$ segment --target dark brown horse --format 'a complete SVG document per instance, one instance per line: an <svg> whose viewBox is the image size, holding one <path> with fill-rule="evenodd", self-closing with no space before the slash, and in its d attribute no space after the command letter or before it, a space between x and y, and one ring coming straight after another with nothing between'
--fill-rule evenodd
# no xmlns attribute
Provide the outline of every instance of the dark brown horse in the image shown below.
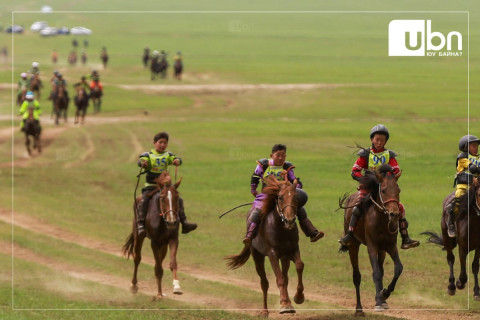
<svg viewBox="0 0 480 320"><path fill-rule="evenodd" d="M468 278L466 268L466 259L469 252L475 249L475 253L472 265L472 270L474 277L474 300L480 301L480 290L478 280L480 252L480 184L476 178L468 191L459 200L459 213L455 223L455 227L457 236L454 238L449 237L447 231L448 227L449 213L447 207L452 201L455 196L454 192L446 196L443 202L443 211L441 221L442 237L433 232L429 231L421 233L431 236L427 242L433 243L442 246L447 252L447 259L450 269L449 283L447 291L449 295L454 295L457 289L464 289ZM461 270L457 283L455 283L454 268L455 257L452 250L458 245Z"/></svg>
<svg viewBox="0 0 480 320"><path fill-rule="evenodd" d="M163 271L162 264L168 249L170 249L170 269L173 274L173 294L182 294L177 275L177 267L176 256L179 243L178 237L179 223L178 217L179 205L179 194L177 190L182 180L172 184L170 176L167 172L163 172L156 180L159 188L149 202L149 207L145 223L147 235L151 240L151 245L155 260L155 272L158 288L158 292L155 299L163 299L162 284ZM134 294L138 291L137 282L137 273L139 264L141 260L141 253L143 242L146 236L138 236L136 218L133 219L132 233L128 236L123 248L123 252L127 257L132 256L134 261L134 271L131 283L131 290ZM137 205L141 200L141 196L138 196L134 205L134 211L137 210Z"/></svg>
<svg viewBox="0 0 480 320"><path fill-rule="evenodd" d="M97 85L92 89L91 88L90 97L90 98L92 101L94 109L94 113L96 113L100 112L101 106L101 98L103 94L102 89L101 91L97 83Z"/></svg>
<svg viewBox="0 0 480 320"><path fill-rule="evenodd" d="M37 97L37 100L40 100L40 91L43 86L41 79L39 78L39 74L37 73L38 74L34 74L30 82L30 91L34 92L36 97Z"/></svg>
<svg viewBox="0 0 480 320"><path fill-rule="evenodd" d="M29 155L31 156L32 152L30 146L31 142L30 141L30 136L33 137L33 148L38 150L40 154L42 151L40 137L41 131L41 127L38 120L35 120L33 115L34 111L33 107L29 107L27 111L28 113L28 118L25 119L24 131L25 133L25 140L26 138L25 144Z"/></svg>
<svg viewBox="0 0 480 320"><path fill-rule="evenodd" d="M356 239L348 246L342 246L339 251L348 251L353 271L353 280L356 290L356 296L357 302L355 315L364 315L360 297L360 289L361 277L358 259L359 248L361 244L366 244L373 272L373 278L376 290L375 303L375 310L380 311L388 308L387 299L394 290L396 283L402 272L403 268L399 256L397 246L398 222L400 212L399 203L399 197L400 189L397 182L402 172L393 175L392 168L384 163L377 171L367 171L360 182L367 186L371 197L365 199L365 203L362 204L364 213L358 224L354 234ZM344 222L344 233L348 232L348 228L352 213L353 207L357 200L358 193L354 193L348 197L344 196L340 201L340 207L345 209ZM387 288L383 288L384 263L387 252L394 262L394 276Z"/></svg>
<svg viewBox="0 0 480 320"><path fill-rule="evenodd" d="M108 53L104 50L103 50L100 57L103 65L103 68L106 69L109 58L109 57Z"/></svg>
<svg viewBox="0 0 480 320"><path fill-rule="evenodd" d="M86 111L88 106L88 102L89 98L84 87L80 85L77 89L77 94L74 99L76 107L76 111L74 123L77 124L79 121L82 125L84 123L84 119L86 114Z"/></svg>
<svg viewBox="0 0 480 320"><path fill-rule="evenodd" d="M174 65L174 76L177 80L181 80L183 69L183 64L181 60L180 59L176 59Z"/></svg>
<svg viewBox="0 0 480 320"><path fill-rule="evenodd" d="M298 304L304 303L304 292L302 277L304 266L300 256L298 230L295 222L297 209L296 186L296 180L293 185L287 181L279 181L271 174L267 179L267 185L263 190L267 197L264 201L262 212L262 220L259 227L259 233L253 240L251 246L245 246L240 254L224 258L230 261L226 264L232 269L238 268L245 264L251 254L254 260L257 273L260 278L260 283L263 294L263 315L268 317L267 298L267 293L269 286L265 271L265 257L268 256L276 278L277 285L280 291L280 313L295 313L288 294L288 272L291 260L295 263L298 279L297 290L293 300ZM250 219L251 209L246 219Z"/></svg>
<svg viewBox="0 0 480 320"><path fill-rule="evenodd" d="M54 108L56 117L55 118L55 124L59 125L59 118L63 116L61 115L63 114L64 121L67 122L68 101L64 85L60 85L57 89L57 90L54 102Z"/></svg>

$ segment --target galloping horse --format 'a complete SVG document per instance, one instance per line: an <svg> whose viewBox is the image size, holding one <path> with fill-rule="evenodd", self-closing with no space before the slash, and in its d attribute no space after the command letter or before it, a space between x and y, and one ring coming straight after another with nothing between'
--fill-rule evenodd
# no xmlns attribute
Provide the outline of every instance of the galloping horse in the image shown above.
<svg viewBox="0 0 480 320"><path fill-rule="evenodd" d="M63 113L63 117L65 122L67 122L67 118L68 102L64 86L60 85L57 89L56 98L55 96L54 104L55 116L56 114L55 120L55 124L59 125L59 119L62 115L61 114Z"/></svg>
<svg viewBox="0 0 480 320"><path fill-rule="evenodd" d="M449 237L447 231L448 227L449 213L447 207L450 202L454 199L454 192L446 196L443 202L443 212L441 222L442 235L441 237L435 233L429 231L421 233L431 236L427 242L433 243L442 246L447 252L447 259L450 269L449 283L447 291L449 295L455 295L456 289L464 289L468 278L466 270L466 259L469 252L475 249L475 253L472 265L472 270L474 277L474 300L480 301L480 290L478 280L480 253L480 182L475 178L467 193L460 197L459 214L455 223L457 236L454 238ZM458 280L455 284L454 267L455 257L452 250L458 245L461 269Z"/></svg>
<svg viewBox="0 0 480 320"><path fill-rule="evenodd" d="M178 237L179 223L178 217L179 205L179 194L177 190L182 180L172 184L170 175L164 171L156 180L159 188L153 196L149 203L149 207L145 223L147 235L151 240L151 245L155 260L155 274L157 279L158 291L155 300L163 299L162 284L163 271L162 264L168 249L170 249L170 269L173 274L173 294L182 294L177 275L177 268L176 255L179 243ZM139 264L141 260L141 253L143 242L146 236L138 236L136 218L133 219L132 233L128 236L123 248L123 254L128 257L132 255L134 262L134 271L131 283L131 290L134 294L138 291L137 282L137 273ZM134 206L134 210L140 210L136 207L143 197L137 196Z"/></svg>
<svg viewBox="0 0 480 320"><path fill-rule="evenodd" d="M376 290L375 302L375 311L380 311L388 308L387 299L394 290L396 283L402 272L403 268L399 256L397 246L398 222L400 212L399 205L399 197L400 189L397 182L402 172L393 175L392 168L385 163L376 172L369 171L359 180L369 189L370 196L362 205L364 209L364 214L357 224L357 228L354 233L356 239L348 246L342 246L339 251L348 251L353 271L353 280L356 290L356 296L357 302L355 315L360 316L364 315L360 297L360 289L361 277L358 260L359 248L361 244L366 244L373 272L373 278ZM347 198L345 194L340 200L340 208L345 209L344 222L344 232L347 232L352 213L352 209L358 197L358 193L354 193ZM383 288L384 264L386 253L390 255L394 263L394 276L387 289Z"/></svg>
<svg viewBox="0 0 480 320"><path fill-rule="evenodd" d="M143 55L142 56L142 61L145 68L148 66L148 62L150 58L149 51L145 51Z"/></svg>
<svg viewBox="0 0 480 320"><path fill-rule="evenodd" d="M43 86L42 82L40 79L38 74L34 74L31 80L30 85L30 91L34 92L38 100L40 100L40 90Z"/></svg>
<svg viewBox="0 0 480 320"><path fill-rule="evenodd" d="M27 113L28 111L28 117L25 121L24 131L26 140L25 143L28 153L31 157L32 153L30 147L30 140L29 136L33 136L33 148L38 150L39 153L43 152L42 151L40 139L41 129L41 127L38 121L34 119L33 112L34 108L33 107L29 107Z"/></svg>
<svg viewBox="0 0 480 320"><path fill-rule="evenodd" d="M77 110L76 111L74 123L77 124L79 121L79 117L81 117L80 123L83 125L86 112L88 106L88 102L89 98L84 87L83 86L79 86L77 90L77 95L74 99Z"/></svg>
<svg viewBox="0 0 480 320"><path fill-rule="evenodd" d="M178 60L175 60L174 69L174 76L177 80L181 80L183 69L183 64L181 60L180 59L176 59Z"/></svg>
<svg viewBox="0 0 480 320"><path fill-rule="evenodd" d="M262 221L259 227L259 233L253 240L251 246L245 246L240 254L224 258L230 261L226 264L233 270L244 265L252 254L257 272L260 278L260 282L263 294L263 307L262 314L268 317L267 300L267 293L269 286L265 271L265 257L268 256L276 277L277 285L280 291L280 302L281 306L280 313L295 313L288 295L288 272L290 265L290 261L294 261L298 277L297 290L293 300L298 304L304 303L304 288L302 278L304 264L300 257L298 229L295 222L297 207L296 189L297 181L292 184L288 181L278 181L271 175L266 179L267 185L263 190L266 195L262 210ZM250 219L251 209L246 219Z"/></svg>
<svg viewBox="0 0 480 320"><path fill-rule="evenodd" d="M109 60L109 56L107 52L106 51L102 51L101 56L100 55L102 62L104 70L107 66L108 60Z"/></svg>
<svg viewBox="0 0 480 320"><path fill-rule="evenodd" d="M90 98L92 101L94 109L94 113L96 113L100 112L101 104L102 91L100 89L98 85L91 89L90 96Z"/></svg>

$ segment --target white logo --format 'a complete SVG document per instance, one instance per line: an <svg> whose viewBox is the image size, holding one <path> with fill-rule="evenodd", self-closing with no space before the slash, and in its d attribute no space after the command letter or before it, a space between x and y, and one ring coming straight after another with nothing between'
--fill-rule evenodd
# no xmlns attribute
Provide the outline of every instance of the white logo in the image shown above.
<svg viewBox="0 0 480 320"><path fill-rule="evenodd" d="M452 51L452 42L456 37L457 43L457 51L455 52L439 52L439 56L461 56L462 46L462 35L457 31L449 32L446 37L441 32L432 32L431 20L392 20L389 24L389 56L435 56L437 52L445 48L448 51ZM435 42L440 42L436 46L432 40L436 38Z"/></svg>

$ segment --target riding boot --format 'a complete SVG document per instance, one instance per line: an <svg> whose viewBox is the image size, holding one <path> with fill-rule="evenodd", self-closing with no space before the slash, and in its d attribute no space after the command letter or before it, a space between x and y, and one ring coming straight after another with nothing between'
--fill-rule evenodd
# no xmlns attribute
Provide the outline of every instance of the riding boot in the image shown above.
<svg viewBox="0 0 480 320"><path fill-rule="evenodd" d="M448 204L447 211L449 213L448 226L447 230L449 237L453 237L452 238L456 237L455 223L456 217L455 213L458 201L457 203L456 198L455 200Z"/></svg>
<svg viewBox="0 0 480 320"><path fill-rule="evenodd" d="M408 224L407 219L403 218L399 220L399 227L402 239L401 249L407 249L416 247L420 245L420 242L415 240L410 239L410 238L408 234Z"/></svg>
<svg viewBox="0 0 480 320"><path fill-rule="evenodd" d="M354 236L354 232L356 228L356 225L362 214L362 212L358 206L355 206L352 211L352 214L347 234L342 238L338 240L343 246L347 246L355 237Z"/></svg>
<svg viewBox="0 0 480 320"><path fill-rule="evenodd" d="M139 208L137 210L137 233L139 236L143 236L146 234L145 227L145 220L148 210L149 199L144 199L140 204Z"/></svg>
<svg viewBox="0 0 480 320"><path fill-rule="evenodd" d="M315 228L310 220L307 216L306 210L302 207L297 209L297 214L299 222L299 224L302 230L307 237L309 237L311 242L315 242L322 238L325 234L323 232L319 231Z"/></svg>
<svg viewBox="0 0 480 320"><path fill-rule="evenodd" d="M187 222L187 218L186 217L183 203L183 199L180 198L179 201L179 218L182 225L182 234L185 234L196 229L197 228L197 224L195 223L191 223Z"/></svg>
<svg viewBox="0 0 480 320"><path fill-rule="evenodd" d="M257 208L252 211L250 221L247 227L247 231L244 240L243 238L243 243L246 245L250 245L252 240L256 235L258 230L258 226L260 223L260 215L261 209Z"/></svg>

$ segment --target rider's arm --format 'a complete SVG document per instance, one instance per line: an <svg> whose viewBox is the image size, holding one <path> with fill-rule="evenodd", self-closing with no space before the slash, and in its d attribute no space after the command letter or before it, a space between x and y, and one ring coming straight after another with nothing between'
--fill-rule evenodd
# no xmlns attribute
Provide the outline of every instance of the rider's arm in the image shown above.
<svg viewBox="0 0 480 320"><path fill-rule="evenodd" d="M264 173L263 166L260 162L256 162L258 163L251 177L251 193L255 196L257 193L256 188L257 190L258 185L263 174Z"/></svg>
<svg viewBox="0 0 480 320"><path fill-rule="evenodd" d="M141 167L142 167L142 165L145 161L147 164L146 171L149 171L151 167L150 159L149 154L148 152L145 152L141 154L137 163L138 166Z"/></svg>
<svg viewBox="0 0 480 320"><path fill-rule="evenodd" d="M169 152L169 155L167 163L170 165L173 164L174 161L178 159L179 163L178 165L180 166L182 163L182 159L173 154L174 153Z"/></svg>
<svg viewBox="0 0 480 320"><path fill-rule="evenodd" d="M362 171L368 168L368 160L364 157L359 157L354 164L352 168L352 173L351 171L352 178L356 180L358 178L362 177Z"/></svg>

